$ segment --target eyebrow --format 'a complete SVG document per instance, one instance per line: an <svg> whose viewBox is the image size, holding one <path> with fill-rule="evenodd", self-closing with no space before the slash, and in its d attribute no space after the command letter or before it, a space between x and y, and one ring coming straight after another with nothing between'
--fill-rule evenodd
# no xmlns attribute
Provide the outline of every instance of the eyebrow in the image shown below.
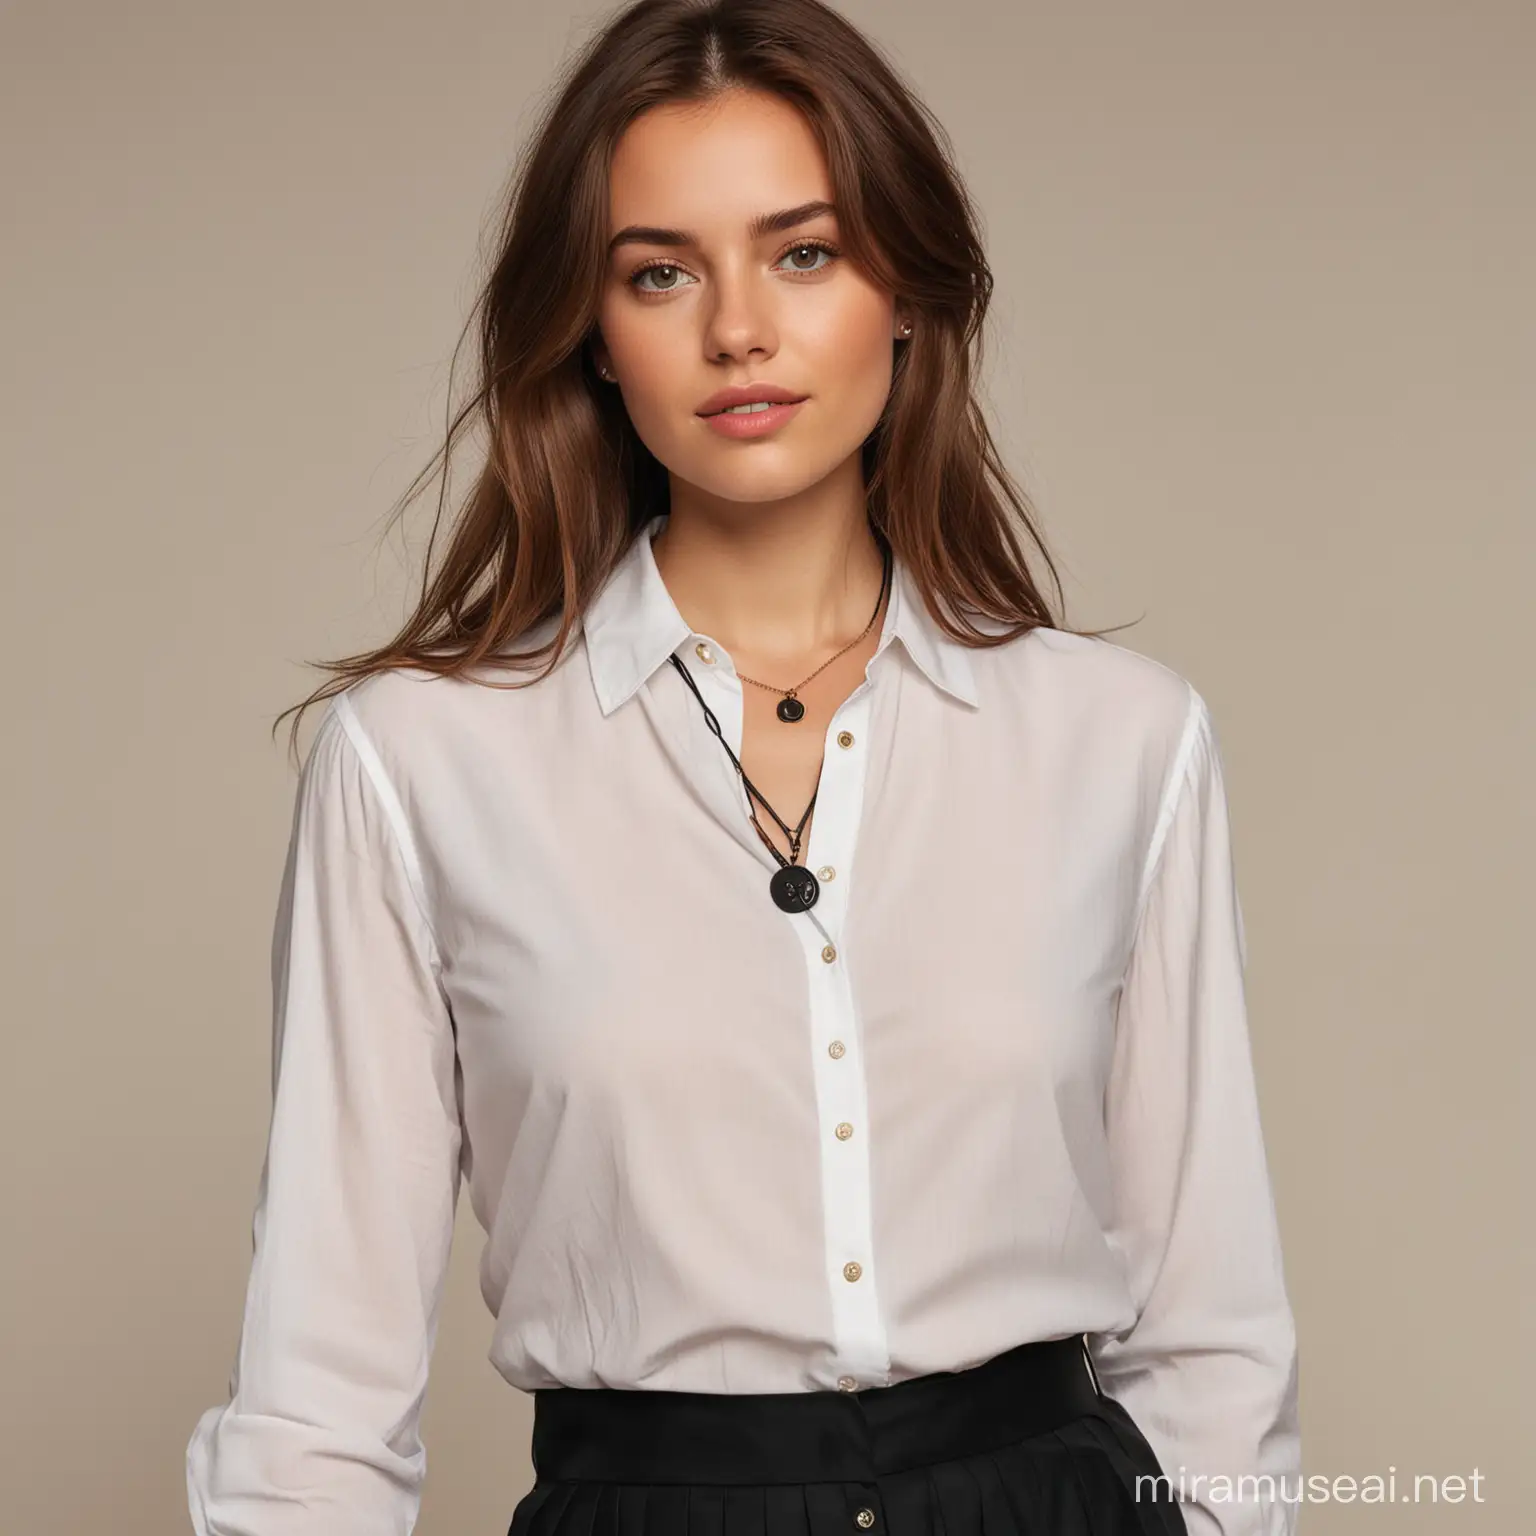
<svg viewBox="0 0 1536 1536"><path fill-rule="evenodd" d="M756 215L748 224L749 236L754 241L765 235L788 230L823 215L836 213L835 205L825 200L812 200L790 208ZM611 255L622 244L637 243L676 247L698 244L698 235L693 231L657 226L629 225L617 232L609 242L608 250Z"/></svg>

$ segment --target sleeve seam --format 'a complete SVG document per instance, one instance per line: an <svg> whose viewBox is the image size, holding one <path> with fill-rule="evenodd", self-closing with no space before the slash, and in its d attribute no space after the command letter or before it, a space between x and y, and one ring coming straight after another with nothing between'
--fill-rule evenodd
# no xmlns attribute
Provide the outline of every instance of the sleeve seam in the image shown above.
<svg viewBox="0 0 1536 1536"><path fill-rule="evenodd" d="M420 861L401 801L384 767L381 757L344 691L332 697L331 706L363 768L389 824L411 893L424 927L430 950L430 962L434 971L441 973L441 950L429 911Z"/></svg>
<svg viewBox="0 0 1536 1536"><path fill-rule="evenodd" d="M1205 721L1205 706L1200 694L1186 681L1189 696L1188 708L1173 762L1161 796L1157 815L1140 879L1132 928L1133 941L1140 932L1169 831L1185 791L1196 744Z"/></svg>

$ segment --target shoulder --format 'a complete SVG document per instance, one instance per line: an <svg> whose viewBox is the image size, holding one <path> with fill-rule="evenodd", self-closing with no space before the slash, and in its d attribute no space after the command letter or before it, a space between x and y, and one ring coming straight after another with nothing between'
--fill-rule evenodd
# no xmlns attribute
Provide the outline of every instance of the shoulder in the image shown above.
<svg viewBox="0 0 1536 1536"><path fill-rule="evenodd" d="M994 687L1016 692L1019 708L1074 727L1136 754L1148 764L1171 762L1188 732L1198 727L1205 715L1205 703L1190 679L1176 669L1152 657L1106 639L1041 626L995 650L992 667Z"/></svg>
<svg viewBox="0 0 1536 1536"><path fill-rule="evenodd" d="M420 665L386 668L349 684L329 699L315 736L317 749L326 735L340 736L346 745L330 749L357 757L375 782L395 785L406 804L461 784L477 764L493 759L513 763L523 749L535 750L559 725L569 707L570 690L584 682L585 669L571 666L579 646L571 644L551 670L546 652L536 662L516 665L489 661L458 675L444 675ZM541 626L521 643L520 654L553 635L554 626Z"/></svg>
<svg viewBox="0 0 1536 1536"><path fill-rule="evenodd" d="M335 716L341 729L354 739L391 744L422 729L445 706L446 696L456 688L456 681L419 668L393 668L371 674L347 686L330 701L330 714Z"/></svg>
<svg viewBox="0 0 1536 1536"><path fill-rule="evenodd" d="M398 837L403 819L400 789L412 772L411 756L401 753L401 744L420 738L425 686L433 680L431 673L406 677L395 670L369 675L328 696L320 707L301 772L300 800L325 801L364 814L370 806L386 814Z"/></svg>
<svg viewBox="0 0 1536 1536"><path fill-rule="evenodd" d="M552 670L546 653L536 663L518 667L488 662L459 675L445 676L422 666L395 667L377 672L349 685L331 703L355 741L370 744L385 758L403 763L483 746L485 732L505 729L510 722L527 722L530 713L551 707L552 694L562 691L571 681L570 664L577 645L568 643L566 651ZM554 636L554 624L542 624L520 642L520 649L538 646Z"/></svg>

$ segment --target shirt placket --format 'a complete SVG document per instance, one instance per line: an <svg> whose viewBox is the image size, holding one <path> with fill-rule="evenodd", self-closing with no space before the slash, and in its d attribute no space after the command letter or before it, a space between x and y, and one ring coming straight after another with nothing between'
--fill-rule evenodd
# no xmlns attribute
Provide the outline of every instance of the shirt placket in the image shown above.
<svg viewBox="0 0 1536 1536"><path fill-rule="evenodd" d="M874 684L867 679L839 706L828 725L809 843L802 851L804 864L816 875L821 890L815 906L801 913L781 913L802 949L807 969L811 1071L815 1087L824 1226L823 1250L835 1345L832 1367L836 1388L850 1392L889 1381L890 1358L880 1303L873 1241L870 1124L863 1036L849 971L846 938L848 899L869 768L875 700ZM699 684L733 752L740 756L743 733L743 692L727 652L706 637L694 637L695 652L704 664ZM736 782L741 816L747 820L754 804L723 752L720 760ZM804 807L774 807L792 827Z"/></svg>

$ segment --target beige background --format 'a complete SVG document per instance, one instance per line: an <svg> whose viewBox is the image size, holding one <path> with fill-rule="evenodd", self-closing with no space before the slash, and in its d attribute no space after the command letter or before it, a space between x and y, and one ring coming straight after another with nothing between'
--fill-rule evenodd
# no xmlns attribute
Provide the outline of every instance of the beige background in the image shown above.
<svg viewBox="0 0 1536 1536"><path fill-rule="evenodd" d="M1306 1471L1319 1476L1484 1474L1485 1506L1307 1507L1305 1532L1514 1531L1529 1511L1529 1186L1515 1174L1529 1064L1530 658L1532 326L1535 10L1501 3L1071 4L858 2L846 8L895 54L949 128L981 208L1000 285L989 349L989 407L1067 567L1073 622L1145 621L1115 638L1185 671L1212 703L1229 768L1260 1088L1302 1344ZM269 1110L268 944L294 784L270 718L309 684L299 662L380 639L402 613L402 540L376 544L381 515L435 446L451 346L474 289L477 245L539 90L599 9L552 3L107 3L5 5L0 60L4 212L0 413L7 651L3 1087L3 1529L27 1534L185 1531L183 1450L198 1412L224 1396L250 1252L250 1217ZM501 1536L528 1481L529 1402L493 1375L468 1205L463 1208L429 1406L424 1536Z"/></svg>

